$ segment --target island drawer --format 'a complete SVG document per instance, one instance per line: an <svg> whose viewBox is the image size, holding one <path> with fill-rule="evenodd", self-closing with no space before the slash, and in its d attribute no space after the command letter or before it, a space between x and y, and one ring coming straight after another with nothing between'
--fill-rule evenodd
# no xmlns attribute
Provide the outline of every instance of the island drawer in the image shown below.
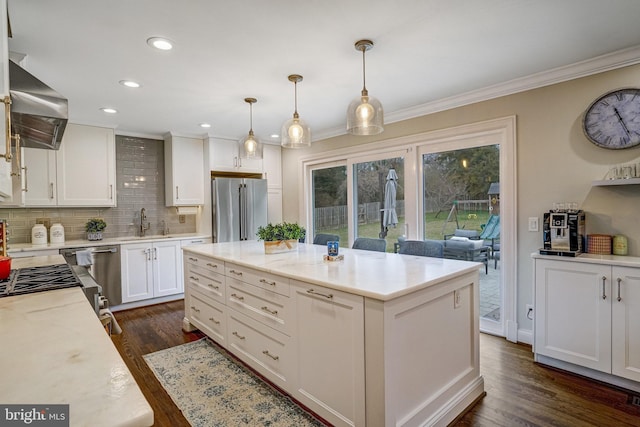
<svg viewBox="0 0 640 427"><path fill-rule="evenodd" d="M211 271L196 265L188 264L186 277L187 285L199 291L217 301L224 304L225 302L225 276L221 274L211 272Z"/></svg>
<svg viewBox="0 0 640 427"><path fill-rule="evenodd" d="M227 290L226 289L227 300L226 305L270 327L291 336L293 314L293 306L290 298L260 287L245 283L239 280L228 277L226 278Z"/></svg>
<svg viewBox="0 0 640 427"><path fill-rule="evenodd" d="M211 258L191 253L185 253L184 259L186 263L203 267L213 272L216 272L220 274L224 274L225 270L225 263L216 259Z"/></svg>
<svg viewBox="0 0 640 427"><path fill-rule="evenodd" d="M225 266L225 273L227 277L232 277L242 281L274 292L286 296L290 296L290 279L286 277L264 272L235 264L227 263Z"/></svg>
<svg viewBox="0 0 640 427"><path fill-rule="evenodd" d="M276 331L230 308L227 312L228 324L228 349L241 359L277 385L283 388L290 388L293 376L296 371L295 366L295 359L290 337Z"/></svg>
<svg viewBox="0 0 640 427"><path fill-rule="evenodd" d="M189 288L188 295L187 310L189 321L203 332L221 345L226 347L227 343L226 335L227 331L227 318L226 313L228 308L222 304L212 300L196 290Z"/></svg>

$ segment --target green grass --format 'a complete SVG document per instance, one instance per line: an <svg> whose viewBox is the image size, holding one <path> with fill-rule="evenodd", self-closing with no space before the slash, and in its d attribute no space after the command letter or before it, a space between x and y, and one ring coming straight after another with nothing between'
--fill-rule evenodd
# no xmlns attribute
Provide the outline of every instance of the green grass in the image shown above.
<svg viewBox="0 0 640 427"><path fill-rule="evenodd" d="M489 217L489 213L484 211L459 211L458 216L458 228L454 219L447 223L448 212L442 211L436 218L436 213L429 213L425 215L425 238L439 240L443 239L443 234L453 234L456 228L481 231L482 225L487 223ZM399 225L394 228L389 228L386 238L387 244L387 252L393 252L393 245L400 236L404 234L404 219L402 216L399 220ZM367 237L378 238L380 231L380 222L364 224L358 224L358 235L362 237ZM340 236L340 247L348 247L347 225L339 228L330 228L317 230L316 233L323 233L336 234Z"/></svg>

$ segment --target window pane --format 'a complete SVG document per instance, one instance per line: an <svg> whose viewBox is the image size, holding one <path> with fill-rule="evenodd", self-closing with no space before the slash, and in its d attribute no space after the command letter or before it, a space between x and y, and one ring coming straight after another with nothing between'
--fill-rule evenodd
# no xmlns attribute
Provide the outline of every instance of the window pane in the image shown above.
<svg viewBox="0 0 640 427"><path fill-rule="evenodd" d="M347 179L346 166L339 166L323 169L312 170L313 189L312 193L313 197L313 227L315 234L334 234L339 236L340 241L340 245L344 247L348 246L347 199ZM308 241L313 241L313 237L307 236Z"/></svg>
<svg viewBox="0 0 640 427"><path fill-rule="evenodd" d="M384 238L387 242L387 252L393 252L394 244L398 241L398 237L404 233L404 161L403 157L399 157L354 164L355 195L354 218L356 222L354 226L355 232L355 237ZM384 223L386 211L386 224ZM395 198L393 193L395 188Z"/></svg>

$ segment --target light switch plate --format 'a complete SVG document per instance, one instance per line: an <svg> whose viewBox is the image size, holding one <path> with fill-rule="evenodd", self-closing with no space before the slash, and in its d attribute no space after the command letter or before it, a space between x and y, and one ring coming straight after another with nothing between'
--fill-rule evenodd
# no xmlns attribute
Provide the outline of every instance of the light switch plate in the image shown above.
<svg viewBox="0 0 640 427"><path fill-rule="evenodd" d="M536 232L540 230L539 229L538 217L529 217L528 222L528 231L532 232Z"/></svg>

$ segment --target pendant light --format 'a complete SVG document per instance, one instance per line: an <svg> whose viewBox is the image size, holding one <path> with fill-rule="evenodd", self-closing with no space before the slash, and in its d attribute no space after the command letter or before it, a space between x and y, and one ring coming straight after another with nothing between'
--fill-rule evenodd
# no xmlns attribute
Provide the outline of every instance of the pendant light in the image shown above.
<svg viewBox="0 0 640 427"><path fill-rule="evenodd" d="M262 145L258 139L254 135L252 127L252 104L257 102L257 99L253 98L245 98L244 101L249 104L250 108L250 130L248 134L245 138L241 139L239 143L239 149L240 157L245 159L250 158L254 158L258 159L262 158Z"/></svg>
<svg viewBox="0 0 640 427"><path fill-rule="evenodd" d="M382 132L384 121L382 104L376 98L369 96L366 86L365 69L365 52L373 48L373 42L369 40L360 40L355 43L355 49L362 52L363 62L363 88L360 96L352 101L349 106L347 112L347 130L350 134L357 135L375 135Z"/></svg>
<svg viewBox="0 0 640 427"><path fill-rule="evenodd" d="M294 83L295 105L293 118L286 121L283 125L281 131L281 146L287 148L294 148L309 147L311 144L311 131L309 126L301 119L299 117L297 110L297 83L303 80L302 76L294 74L288 76L288 80Z"/></svg>

